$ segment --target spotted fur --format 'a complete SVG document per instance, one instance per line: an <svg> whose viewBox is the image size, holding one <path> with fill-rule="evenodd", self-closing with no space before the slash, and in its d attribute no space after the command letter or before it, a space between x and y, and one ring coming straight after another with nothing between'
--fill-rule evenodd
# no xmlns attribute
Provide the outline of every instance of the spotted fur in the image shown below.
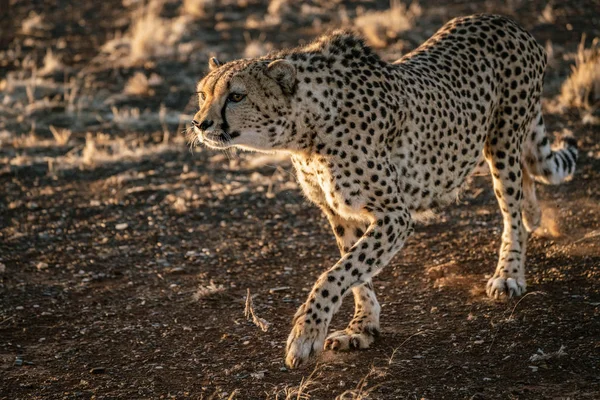
<svg viewBox="0 0 600 400"><path fill-rule="evenodd" d="M385 62L352 33L337 31L303 47L249 60L241 60L222 64L211 60L211 72L199 83L200 109L194 120L196 138L214 148L239 147L252 150L289 152L305 195L322 209L332 225L341 254L341 259L319 277L305 303L297 311L287 345L286 364L296 367L322 348L338 350L369 347L379 330L379 307L371 281L402 247L420 213L451 203L483 154L491 172L495 193L503 216L504 228L497 269L486 286L489 297L520 295L526 291L524 265L527 234L539 224L540 214L535 195L534 179L546 183L558 183L573 174L577 157L576 142L570 137L553 150L545 133L540 102L546 58L543 48L526 32L511 20L501 16L479 15L453 19L415 51L392 64ZM349 291L355 296L355 315L347 328L327 336L328 325Z"/></svg>

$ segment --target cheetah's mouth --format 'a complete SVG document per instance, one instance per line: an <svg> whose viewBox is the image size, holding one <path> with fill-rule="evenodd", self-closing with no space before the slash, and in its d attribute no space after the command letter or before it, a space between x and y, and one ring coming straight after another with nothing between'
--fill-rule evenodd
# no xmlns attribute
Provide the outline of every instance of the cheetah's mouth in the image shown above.
<svg viewBox="0 0 600 400"><path fill-rule="evenodd" d="M199 143L203 143L208 147L216 149L224 149L229 147L233 145L233 139L239 136L239 132L228 132L224 130L221 130L209 132L204 132L196 129L197 138Z"/></svg>

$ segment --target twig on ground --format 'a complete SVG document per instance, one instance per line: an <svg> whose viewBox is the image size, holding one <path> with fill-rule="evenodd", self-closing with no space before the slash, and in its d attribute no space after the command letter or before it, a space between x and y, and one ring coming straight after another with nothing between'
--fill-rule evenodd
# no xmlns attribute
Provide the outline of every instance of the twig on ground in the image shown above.
<svg viewBox="0 0 600 400"><path fill-rule="evenodd" d="M247 296L246 300L244 313L245 317L249 320L251 319L254 324L258 327L264 332L267 332L270 325L270 323L264 319L257 316L254 311L253 306L252 298L250 294L250 290L248 287L247 292Z"/></svg>
<svg viewBox="0 0 600 400"><path fill-rule="evenodd" d="M389 359L388 360L388 365L391 365L396 352L406 343L412 338L419 335L423 335L429 332L429 330L421 330L423 331L418 331L407 338L397 347L394 349Z"/></svg>

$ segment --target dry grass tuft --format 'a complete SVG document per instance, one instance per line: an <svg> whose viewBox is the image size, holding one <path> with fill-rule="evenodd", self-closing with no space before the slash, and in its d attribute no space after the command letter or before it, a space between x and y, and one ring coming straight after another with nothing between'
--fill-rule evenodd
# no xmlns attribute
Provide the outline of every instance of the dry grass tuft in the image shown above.
<svg viewBox="0 0 600 400"><path fill-rule="evenodd" d="M308 400L312 398L310 394L311 388L317 383L312 379L316 373L318 369L318 364L308 377L303 377L299 385L297 386L287 386L274 394L274 400ZM267 396L267 400L271 398L270 396Z"/></svg>
<svg viewBox="0 0 600 400"><path fill-rule="evenodd" d="M554 10L553 6L549 2L543 10L541 14L538 18L538 21L542 23L553 24L556 22L556 15L554 14Z"/></svg>
<svg viewBox="0 0 600 400"><path fill-rule="evenodd" d="M531 356L529 359L530 362L536 362L545 361L554 358L560 358L566 356L567 354L565 351L566 347L562 344L559 349L555 352L545 353L542 349L538 349L537 353Z"/></svg>
<svg viewBox="0 0 600 400"><path fill-rule="evenodd" d="M177 19L173 21L169 21L160 17L160 12L163 6L162 1L155 0L150 2L148 6L138 11L134 17L133 24L130 34L130 60L134 63L170 53L175 44L179 41L184 32L186 25L184 20Z"/></svg>
<svg viewBox="0 0 600 400"><path fill-rule="evenodd" d="M116 65L132 66L141 64L149 60L161 57L169 57L177 54L181 39L185 32L188 24L192 19L188 16L182 16L172 19L162 18L161 14L164 4L164 0L152 0L146 5L142 5L132 13L131 25L128 31L110 40L102 46L102 54L97 57L97 62L105 64L110 61Z"/></svg>
<svg viewBox="0 0 600 400"><path fill-rule="evenodd" d="M393 41L398 39L399 34L412 28L416 19L422 14L422 10L418 3L414 2L408 7L400 2L400 0L390 0L390 9L382 11L369 11L356 18L354 22L354 26L361 31L368 43L374 47L379 48L383 48L389 45Z"/></svg>
<svg viewBox="0 0 600 400"><path fill-rule="evenodd" d="M35 33L36 29L38 29L44 25L43 21L42 16L34 11L32 11L27 18L24 19L21 24L21 31L26 35L31 35Z"/></svg>
<svg viewBox="0 0 600 400"><path fill-rule="evenodd" d="M206 17L209 12L214 8L215 4L215 0L183 0L181 8L181 14L195 18L201 18Z"/></svg>
<svg viewBox="0 0 600 400"><path fill-rule="evenodd" d="M39 75L44 76L50 75L65 68L62 63L60 58L53 53L52 49L48 49L44 58L43 62L43 66L38 72Z"/></svg>
<svg viewBox="0 0 600 400"><path fill-rule="evenodd" d="M246 46L244 50L244 58L257 58L265 55L269 53L273 48L272 44L265 41L265 33L261 34L258 39L252 40L248 32L244 32L244 38L246 42Z"/></svg>
<svg viewBox="0 0 600 400"><path fill-rule="evenodd" d="M154 95L154 90L150 86L149 80L146 75L140 72L136 72L127 82L125 86L124 93L128 95L137 96L150 96Z"/></svg>
<svg viewBox="0 0 600 400"><path fill-rule="evenodd" d="M585 36L584 34L578 48L575 65L571 67L572 69L571 74L563 84L559 98L560 103L567 107L572 107L590 110L600 107L600 39L595 37L589 49L585 47Z"/></svg>
<svg viewBox="0 0 600 400"><path fill-rule="evenodd" d="M72 134L72 131L68 129L64 128L56 128L50 124L49 128L54 137L54 138L58 145L63 146L67 144Z"/></svg>
<svg viewBox="0 0 600 400"><path fill-rule="evenodd" d="M200 300L214 295L219 294L225 291L224 285L217 285L211 280L208 286L200 285L196 292L192 296L195 301L199 301Z"/></svg>
<svg viewBox="0 0 600 400"><path fill-rule="evenodd" d="M373 378L380 378L386 375L385 371L379 369L372 366L367 375L361 378L357 385L355 389L346 390L335 398L335 400L365 400L370 398L371 392L382 384L375 385L368 388L367 389L368 381Z"/></svg>

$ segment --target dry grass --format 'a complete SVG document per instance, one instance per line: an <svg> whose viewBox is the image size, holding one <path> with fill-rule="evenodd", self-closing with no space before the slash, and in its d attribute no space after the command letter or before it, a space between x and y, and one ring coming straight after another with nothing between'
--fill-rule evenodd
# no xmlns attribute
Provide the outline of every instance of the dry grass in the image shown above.
<svg viewBox="0 0 600 400"><path fill-rule="evenodd" d="M125 86L124 93L128 95L137 96L150 96L154 95L154 91L151 87L148 79L145 74L140 72L136 72L127 82Z"/></svg>
<svg viewBox="0 0 600 400"><path fill-rule="evenodd" d="M56 72L64 69L64 65L62 63L60 58L53 53L52 49L48 49L44 58L43 63L43 67L37 73L42 76L46 76L52 74Z"/></svg>
<svg viewBox="0 0 600 400"><path fill-rule="evenodd" d="M538 18L538 21L542 23L553 24L556 22L556 15L554 14L554 10L552 4L548 3L546 6L543 10L541 14Z"/></svg>
<svg viewBox="0 0 600 400"><path fill-rule="evenodd" d="M595 38L589 48L585 48L585 36L584 34L578 48L575 65L571 67L571 74L562 85L559 100L563 106L590 110L600 107L600 38Z"/></svg>
<svg viewBox="0 0 600 400"><path fill-rule="evenodd" d="M244 32L244 37L246 44L244 51L244 58L257 58L265 55L269 53L273 48L273 44L265 41L265 35L264 33L259 36L258 39L252 40L248 32Z"/></svg>
<svg viewBox="0 0 600 400"><path fill-rule="evenodd" d="M73 132L69 129L63 128L57 128L51 125L50 124L49 128L55 140L58 145L63 146L67 144Z"/></svg>
<svg viewBox="0 0 600 400"><path fill-rule="evenodd" d="M176 19L172 21L161 18L159 15L163 5L162 1L155 0L150 2L148 7L140 9L135 15L132 28L130 32L130 60L134 63L146 60L153 57L167 55L172 52L175 44L179 41L185 30L186 24L184 19Z"/></svg>
<svg viewBox="0 0 600 400"><path fill-rule="evenodd" d="M39 145L39 140L35 134L35 125L33 125L31 130L26 134L14 137L12 141L12 146L16 148L26 148Z"/></svg>
<svg viewBox="0 0 600 400"><path fill-rule="evenodd" d="M73 152L64 157L56 159L59 165L84 167L93 167L102 164L120 162L127 160L137 160L147 157L155 157L166 151L176 149L183 144L182 138L178 137L170 143L163 143L147 145L142 144L139 140L127 140L124 138L113 138L109 135L104 133L96 133L98 134L87 133L85 144L82 149L75 148Z"/></svg>
<svg viewBox="0 0 600 400"><path fill-rule="evenodd" d="M224 285L216 285L211 279L209 285L204 286L200 285L197 290L192 296L195 301L199 301L200 300L214 295L219 294L225 291Z"/></svg>
<svg viewBox="0 0 600 400"><path fill-rule="evenodd" d="M354 22L354 26L361 31L368 43L374 47L379 48L383 48L393 41L397 40L399 34L412 28L416 19L422 14L422 10L418 3L414 2L408 7L400 2L400 0L390 0L390 9L382 11L369 11L357 17Z"/></svg>
<svg viewBox="0 0 600 400"><path fill-rule="evenodd" d="M316 383L313 378L316 373L318 369L318 364L308 377L303 377L299 385L295 386L288 386L276 392L273 397L267 395L266 399L283 400L308 400L312 398L310 392Z"/></svg>
<svg viewBox="0 0 600 400"><path fill-rule="evenodd" d="M102 53L109 58L102 57L97 61L115 63L115 66L120 65L129 66L138 65L152 59L172 56L177 53L179 43L192 17L184 16L172 19L162 18L160 14L165 2L161 0L151 0L148 4L140 7L132 13L131 27L123 35L119 35L102 46Z"/></svg>
<svg viewBox="0 0 600 400"><path fill-rule="evenodd" d="M379 377L383 377L387 374L383 370L376 368L373 365L365 377L362 377L359 381L355 389L346 390L335 398L335 400L365 400L371 398L371 392L382 384L375 385L368 388L368 381L373 378Z"/></svg>
<svg viewBox="0 0 600 400"><path fill-rule="evenodd" d="M41 27L45 26L43 20L42 16L34 11L32 11L27 18L24 19L21 24L21 31L26 35L32 35L35 31Z"/></svg>
<svg viewBox="0 0 600 400"><path fill-rule="evenodd" d="M183 15L190 16L196 18L201 18L206 17L210 10L214 8L216 1L214 0L183 0L180 13Z"/></svg>

